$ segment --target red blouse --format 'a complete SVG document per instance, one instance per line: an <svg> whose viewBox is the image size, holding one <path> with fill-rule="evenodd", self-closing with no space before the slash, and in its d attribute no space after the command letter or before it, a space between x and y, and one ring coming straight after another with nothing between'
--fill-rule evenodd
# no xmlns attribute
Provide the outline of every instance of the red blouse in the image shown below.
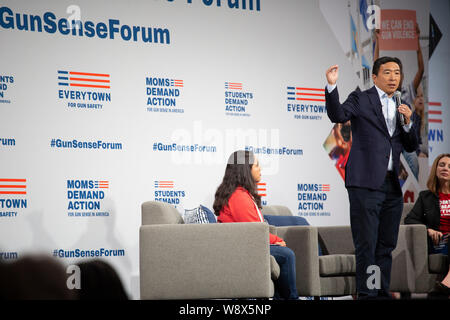
<svg viewBox="0 0 450 320"><path fill-rule="evenodd" d="M440 231L443 233L450 233L450 194L447 194L439 193L440 214Z"/></svg>
<svg viewBox="0 0 450 320"><path fill-rule="evenodd" d="M217 220L222 223L237 222L264 222L263 218L260 214L256 208L253 198L249 192L245 189L241 187L237 187L236 189L230 197L227 205L224 206L220 212ZM274 244L278 242L285 241L276 235L270 234L270 244Z"/></svg>

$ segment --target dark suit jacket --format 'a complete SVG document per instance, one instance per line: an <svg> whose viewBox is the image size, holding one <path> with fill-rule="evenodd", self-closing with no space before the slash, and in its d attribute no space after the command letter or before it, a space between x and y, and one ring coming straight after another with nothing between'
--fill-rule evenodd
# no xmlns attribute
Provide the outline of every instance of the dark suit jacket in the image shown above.
<svg viewBox="0 0 450 320"><path fill-rule="evenodd" d="M439 231L440 223L440 216L441 216L438 196L429 190L419 192L419 196L414 205L412 209L405 218L404 223L407 224L423 224L430 228L434 230Z"/></svg>
<svg viewBox="0 0 450 320"><path fill-rule="evenodd" d="M413 119L413 124L408 133L403 130L398 115L395 133L390 137L383 114L381 102L375 85L368 90L360 92L352 92L344 103L340 104L337 86L330 94L326 88L325 94L327 113L331 121L335 123L343 123L351 119L352 137L352 145L346 167L345 182L346 187L360 187L378 190L382 185L386 176L391 148L393 159L393 169L396 176L398 176L400 159L400 154L403 148L408 152L413 152L418 148L417 123Z"/></svg>
<svg viewBox="0 0 450 320"><path fill-rule="evenodd" d="M422 224L429 228L434 230L439 231L440 225L440 211L439 200L438 196L429 190L419 192L419 196L414 205L412 209L405 218L404 223L407 224ZM434 247L431 239L428 235L428 246L429 250Z"/></svg>

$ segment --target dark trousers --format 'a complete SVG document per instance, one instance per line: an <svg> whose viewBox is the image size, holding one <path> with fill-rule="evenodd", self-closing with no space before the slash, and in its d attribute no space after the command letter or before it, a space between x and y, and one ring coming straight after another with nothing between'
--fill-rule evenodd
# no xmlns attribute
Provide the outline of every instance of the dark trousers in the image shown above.
<svg viewBox="0 0 450 320"><path fill-rule="evenodd" d="M270 254L274 257L278 264L280 268L280 275L278 279L274 282L275 288L275 292L274 299L298 299L298 293L296 285L296 273L295 254L290 248L276 245L270 245Z"/></svg>
<svg viewBox="0 0 450 320"><path fill-rule="evenodd" d="M399 186L397 178L392 173L388 173L380 190L374 190L362 188L347 187L349 197L350 207L350 220L356 259L356 286L359 299L383 297L389 297L389 291L392 260L392 252L395 248L397 243L398 233L403 207L403 199L401 190Z"/></svg>

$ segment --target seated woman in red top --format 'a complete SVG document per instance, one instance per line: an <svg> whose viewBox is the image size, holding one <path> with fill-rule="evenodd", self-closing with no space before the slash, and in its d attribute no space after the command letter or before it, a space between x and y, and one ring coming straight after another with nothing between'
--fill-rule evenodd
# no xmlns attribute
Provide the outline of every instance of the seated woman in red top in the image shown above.
<svg viewBox="0 0 450 320"><path fill-rule="evenodd" d="M450 231L450 154L441 154L434 160L427 183L428 190L420 192L417 200L413 208L405 219L405 224L426 224L430 245L437 245L443 242L447 242L448 247L448 239ZM450 296L450 270L445 278L440 282L435 283L437 291Z"/></svg>
<svg viewBox="0 0 450 320"><path fill-rule="evenodd" d="M262 178L258 161L252 152L246 151L236 151L229 157L223 180L215 194L215 200L213 205L214 213L218 216L217 220L222 223L233 222L264 222L264 219L260 211L261 207L261 198L257 193L256 183ZM298 294L296 286L296 280L295 255L293 251L287 247L283 239L270 233L270 250L271 254L276 260L280 267L280 277L275 283L275 298L294 299L298 299Z"/></svg>

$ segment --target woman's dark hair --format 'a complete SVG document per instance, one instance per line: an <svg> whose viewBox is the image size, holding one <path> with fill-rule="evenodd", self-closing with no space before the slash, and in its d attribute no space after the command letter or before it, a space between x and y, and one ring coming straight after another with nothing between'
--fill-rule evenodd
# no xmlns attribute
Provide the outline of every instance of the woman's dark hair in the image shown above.
<svg viewBox="0 0 450 320"><path fill-rule="evenodd" d="M222 208L227 205L230 197L237 187L240 186L248 191L253 197L258 207L261 208L261 198L257 193L256 183L253 178L251 173L251 169L255 159L253 152L240 150L231 154L228 161L222 183L219 186L215 194L215 200L213 205L214 213L218 216Z"/></svg>
<svg viewBox="0 0 450 320"><path fill-rule="evenodd" d="M381 66L382 65L391 62L397 63L399 65L400 69L400 72L403 76L402 65L402 64L399 58L393 57L384 56L379 58L374 62L372 70L372 74L377 75Z"/></svg>
<svg viewBox="0 0 450 320"><path fill-rule="evenodd" d="M12 262L2 262L0 259L0 301L5 300L74 300L77 298L74 291L69 289L67 285L67 275L65 266L54 257L41 254L30 254Z"/></svg>
<svg viewBox="0 0 450 320"><path fill-rule="evenodd" d="M110 264L102 260L88 260L77 264L80 269L81 279L81 289L77 290L80 300L128 300L128 297L117 272Z"/></svg>

